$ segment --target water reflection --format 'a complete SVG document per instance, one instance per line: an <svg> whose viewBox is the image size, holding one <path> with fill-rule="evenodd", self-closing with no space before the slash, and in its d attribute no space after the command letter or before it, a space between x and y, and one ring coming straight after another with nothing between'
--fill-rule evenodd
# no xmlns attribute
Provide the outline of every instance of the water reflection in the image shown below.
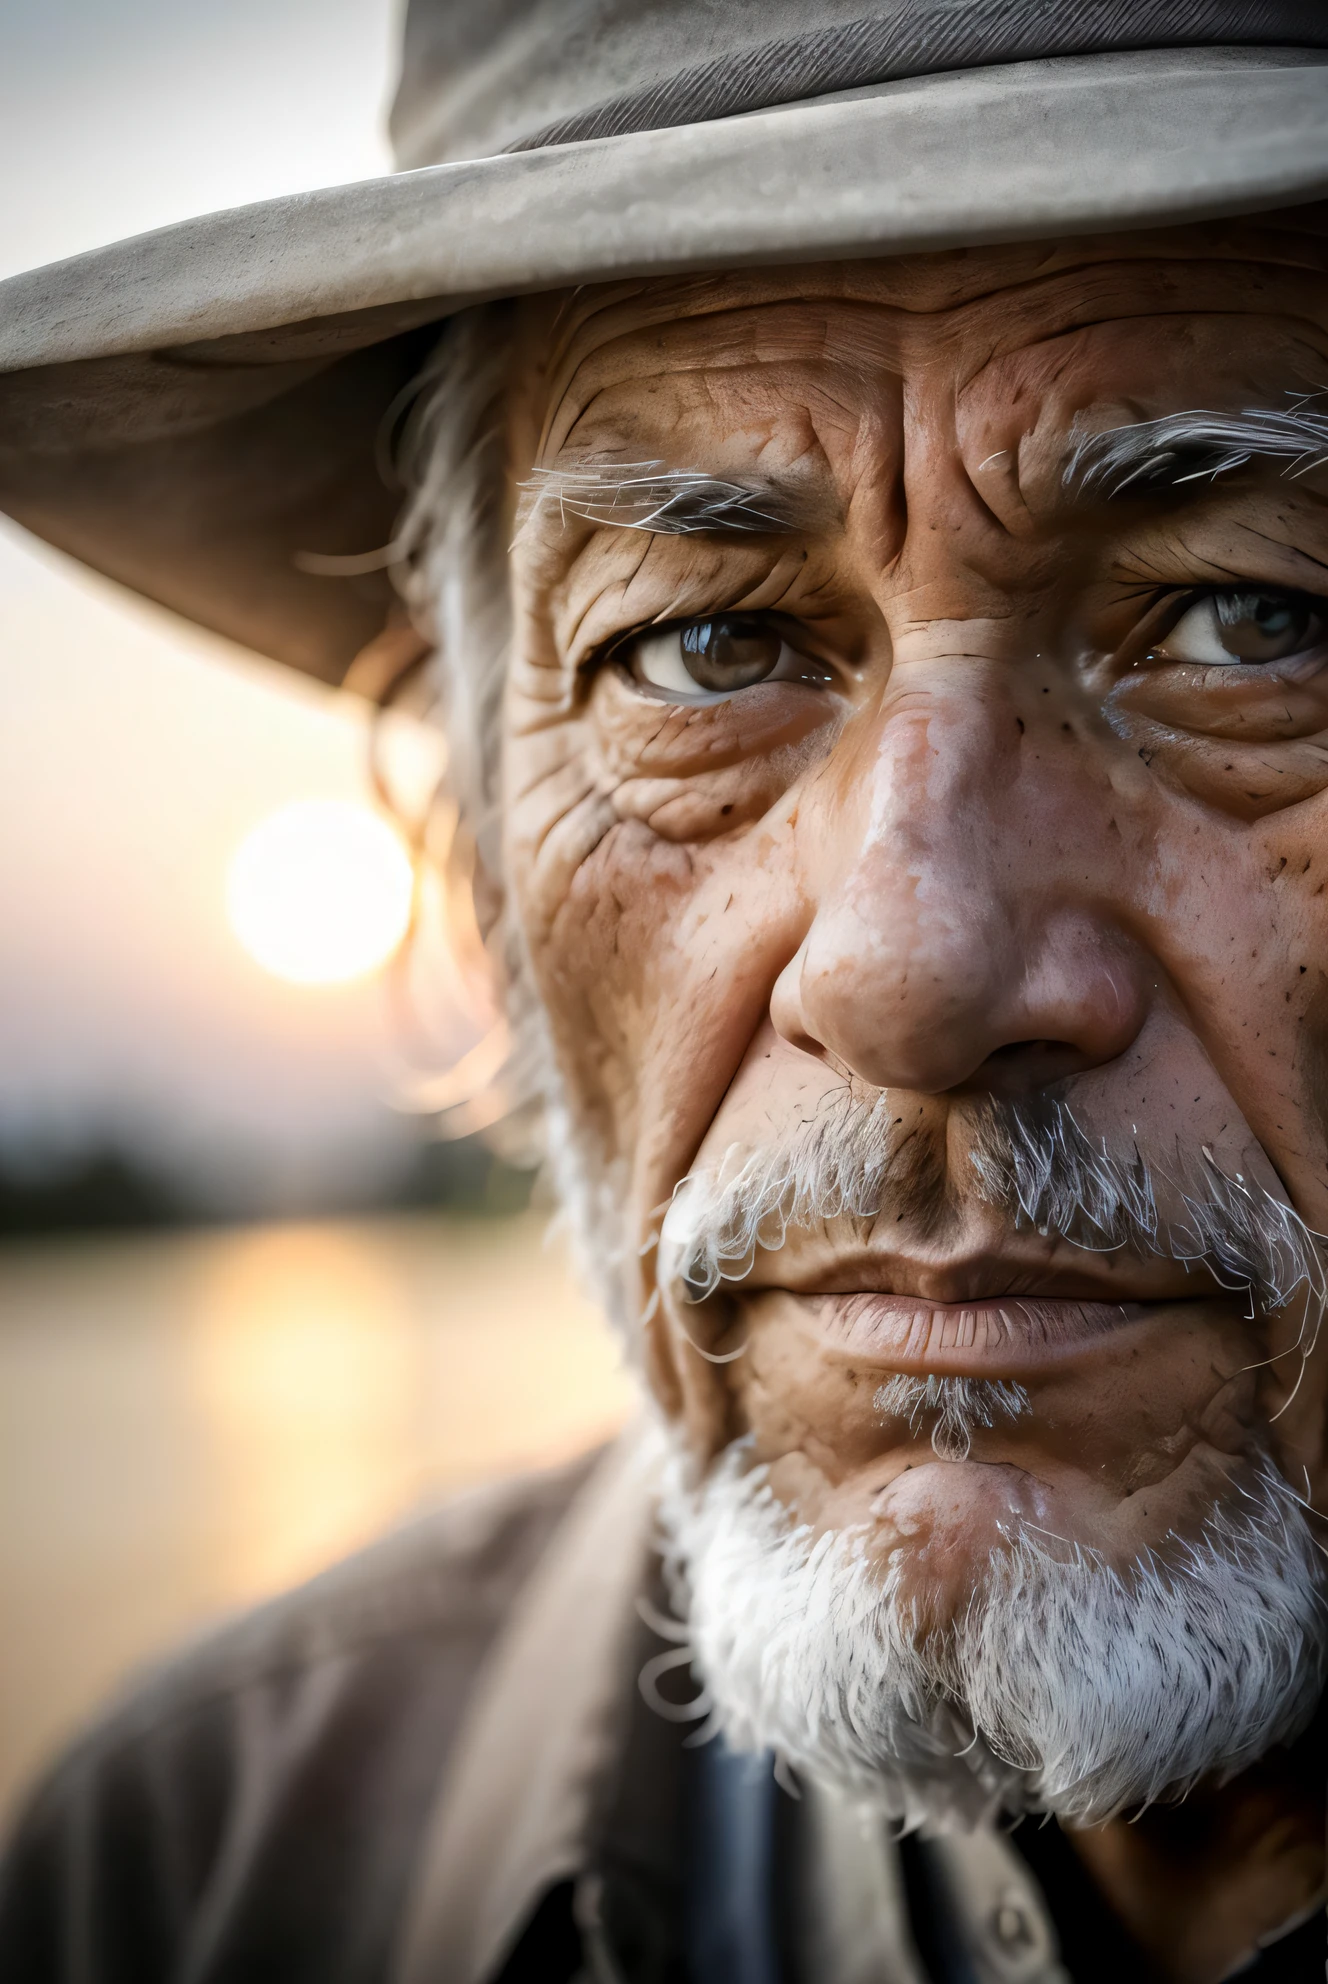
<svg viewBox="0 0 1328 1984"><path fill-rule="evenodd" d="M569 1453L608 1433L629 1408L630 1389L609 1336L543 1243L540 1221L451 1223L417 1218L305 1225L7 1250L0 1261L0 1800L125 1671L209 1618L304 1575L370 1536L423 1497L478 1477Z"/></svg>
<svg viewBox="0 0 1328 1984"><path fill-rule="evenodd" d="M375 1528L409 1499L433 1455L421 1376L427 1364L427 1317L411 1308L383 1236L355 1230L302 1226L253 1231L199 1258L196 1299L187 1325L183 1385L206 1452L209 1500L223 1527L214 1544L216 1575L228 1592L271 1589L299 1575L305 1565L333 1556L346 1538Z"/></svg>

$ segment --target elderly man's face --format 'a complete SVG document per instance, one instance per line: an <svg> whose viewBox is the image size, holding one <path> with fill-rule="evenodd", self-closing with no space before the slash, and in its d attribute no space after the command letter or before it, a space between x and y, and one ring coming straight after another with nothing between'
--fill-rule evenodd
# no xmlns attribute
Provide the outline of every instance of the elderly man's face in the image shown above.
<svg viewBox="0 0 1328 1984"><path fill-rule="evenodd" d="M1328 378L1328 294L1312 237L1252 225L1119 241L626 286L526 306L515 447L524 491L516 545L517 637L508 704L509 876L579 1145L646 1336L653 1389L704 1467L734 1441L809 1535L853 1529L922 1636L961 1619L1016 1531L1081 1547L1120 1572L1192 1540L1269 1455L1287 1483L1325 1502L1324 1357L1305 1357L1316 1314L1312 1229L1328 1227L1328 528L1317 475L1288 476L1289 455L1225 469L1212 417L1181 431L1119 432L1182 413L1284 412Z"/></svg>

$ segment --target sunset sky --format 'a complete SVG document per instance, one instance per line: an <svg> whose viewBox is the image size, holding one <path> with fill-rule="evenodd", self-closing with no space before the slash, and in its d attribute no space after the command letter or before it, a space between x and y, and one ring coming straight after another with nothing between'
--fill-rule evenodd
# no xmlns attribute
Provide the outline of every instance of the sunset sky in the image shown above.
<svg viewBox="0 0 1328 1984"><path fill-rule="evenodd" d="M226 864L249 827L290 800L364 798L362 714L330 694L190 631L0 524L0 931L0 1147L22 1152L122 1125L180 1155L240 1154L261 1168L334 1171L360 1153L389 1152L402 1130L381 1102L385 1018L377 984L305 988L271 979L241 951L224 918ZM382 124L393 76L396 9L391 0L228 0L225 6L155 0L11 0L0 33L5 110L0 122L0 275L204 210L389 169Z"/></svg>

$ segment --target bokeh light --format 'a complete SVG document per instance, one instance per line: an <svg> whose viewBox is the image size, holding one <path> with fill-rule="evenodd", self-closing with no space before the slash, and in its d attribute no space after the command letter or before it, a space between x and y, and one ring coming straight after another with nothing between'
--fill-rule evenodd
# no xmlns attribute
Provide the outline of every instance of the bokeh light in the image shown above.
<svg viewBox="0 0 1328 1984"><path fill-rule="evenodd" d="M400 839L389 823L366 807L332 799L292 801L253 827L231 861L227 882L227 909L232 930L247 953L273 976L300 985L338 984L372 971L393 955L409 927L413 885L412 864Z"/></svg>

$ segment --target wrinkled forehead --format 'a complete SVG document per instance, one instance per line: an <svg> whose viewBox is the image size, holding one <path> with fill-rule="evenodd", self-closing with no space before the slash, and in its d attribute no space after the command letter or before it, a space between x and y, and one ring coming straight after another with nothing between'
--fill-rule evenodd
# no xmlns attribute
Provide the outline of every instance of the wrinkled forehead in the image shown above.
<svg viewBox="0 0 1328 1984"><path fill-rule="evenodd" d="M603 285L526 302L521 320L521 455L543 466L592 457L676 460L701 439L739 453L768 450L779 416L857 431L873 402L907 392L954 405L976 443L1043 425L1064 426L1094 404L1137 420L1192 404L1275 402L1289 389L1316 390L1328 377L1328 240L1318 208L1283 216L1058 244L1020 244L902 258Z"/></svg>

